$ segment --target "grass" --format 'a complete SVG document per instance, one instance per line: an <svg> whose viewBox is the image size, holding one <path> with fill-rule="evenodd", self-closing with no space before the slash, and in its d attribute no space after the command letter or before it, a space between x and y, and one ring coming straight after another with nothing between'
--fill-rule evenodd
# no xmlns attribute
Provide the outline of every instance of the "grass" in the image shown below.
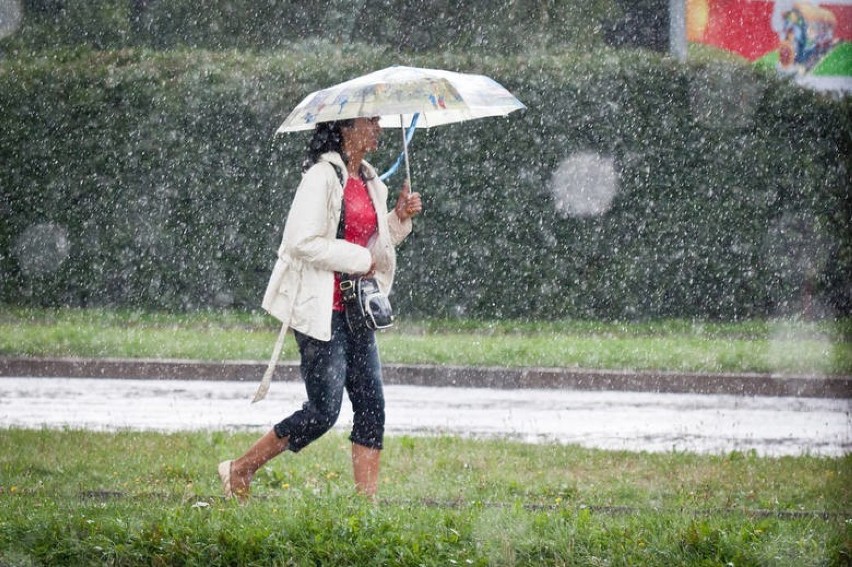
<svg viewBox="0 0 852 567"><path fill-rule="evenodd" d="M596 369L630 369L723 372L766 372L817 375L852 375L852 320L813 322L782 320L728 323L672 320L638 323L571 321L542 322L453 320L449 321L409 321L402 318L393 329L379 334L380 349L385 363L515 367L576 367ZM208 360L267 360L278 331L274 320L265 314L228 311L210 311L176 314L90 309L25 309L0 306L0 356L31 356L164 358ZM283 359L297 360L294 340L286 341Z"/></svg>
<svg viewBox="0 0 852 567"><path fill-rule="evenodd" d="M386 438L379 502L371 504L353 494L347 439L334 430L301 453L276 459L257 474L251 503L244 507L220 498L215 463L243 452L255 438L254 433L213 431L175 433L0 429L0 565L564 565L850 565L852 554L852 456L767 458L740 452L718 455L612 452L556 444L530 445L513 441L407 436ZM639 323L476 321L401 321L393 331L379 335L384 362L514 366L565 366L822 373L851 373L850 322L753 321L734 323L667 321ZM277 331L274 321L261 313L221 312L174 314L101 310L40 310L0 307L0 355L174 358L217 360L266 358ZM296 358L291 340L284 357Z"/></svg>
<svg viewBox="0 0 852 567"><path fill-rule="evenodd" d="M329 434L298 455L287 454L270 463L256 478L253 499L246 507L220 499L215 463L243 451L255 437L250 433L196 432L174 434L0 429L0 565L62 564L169 565L766 565L848 565L852 555L852 457L763 458L741 453L711 456L609 452L558 445L527 445L510 441L399 437L386 440L380 498L375 506L353 495L347 440L338 431Z"/></svg>

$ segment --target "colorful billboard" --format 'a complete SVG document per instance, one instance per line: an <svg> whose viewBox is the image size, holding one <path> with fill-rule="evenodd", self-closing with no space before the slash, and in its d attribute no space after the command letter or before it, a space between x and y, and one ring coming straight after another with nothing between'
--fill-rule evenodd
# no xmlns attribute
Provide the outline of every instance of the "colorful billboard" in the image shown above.
<svg viewBox="0 0 852 567"><path fill-rule="evenodd" d="M774 67L780 72L802 78L804 82L817 86L821 83L847 91L852 90L852 0L829 0L822 2L799 0L687 0L687 39L692 42L708 44L733 52L749 60Z"/></svg>

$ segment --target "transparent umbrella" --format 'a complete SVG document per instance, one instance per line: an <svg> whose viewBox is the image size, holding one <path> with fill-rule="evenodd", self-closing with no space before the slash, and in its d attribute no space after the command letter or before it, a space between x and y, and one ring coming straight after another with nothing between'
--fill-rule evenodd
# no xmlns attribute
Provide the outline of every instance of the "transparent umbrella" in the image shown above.
<svg viewBox="0 0 852 567"><path fill-rule="evenodd" d="M486 117L505 115L526 107L504 87L487 76L434 69L399 66L392 66L309 94L295 108L276 131L280 133L312 129L318 123L362 117L379 116L382 128L401 128L407 176L410 184L410 171L407 148L408 144L404 128L410 126L430 127Z"/></svg>

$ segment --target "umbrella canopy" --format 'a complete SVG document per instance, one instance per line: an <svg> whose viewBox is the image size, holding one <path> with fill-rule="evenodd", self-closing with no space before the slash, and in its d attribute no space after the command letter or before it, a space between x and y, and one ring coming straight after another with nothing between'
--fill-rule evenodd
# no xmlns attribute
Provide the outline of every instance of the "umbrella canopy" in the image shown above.
<svg viewBox="0 0 852 567"><path fill-rule="evenodd" d="M310 94L294 109L279 128L278 133L312 129L317 123L362 117L381 116L381 127L403 127L410 124L414 115L419 114L418 126L429 127L492 116L503 116L526 107L500 84L486 76L423 68L392 66Z"/></svg>

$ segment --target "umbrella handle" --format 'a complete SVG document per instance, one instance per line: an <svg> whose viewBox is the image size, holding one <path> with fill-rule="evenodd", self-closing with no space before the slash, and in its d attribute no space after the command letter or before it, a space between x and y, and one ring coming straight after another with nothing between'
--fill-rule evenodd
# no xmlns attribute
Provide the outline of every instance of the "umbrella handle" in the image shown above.
<svg viewBox="0 0 852 567"><path fill-rule="evenodd" d="M406 178L410 189L411 183L410 166L409 162L408 147L408 142L406 136L405 128L403 124L403 115L400 115L400 120L402 136L404 157L405 157L406 173ZM415 116L412 119L412 126L415 122Z"/></svg>
<svg viewBox="0 0 852 567"><path fill-rule="evenodd" d="M396 160L389 169L379 176L380 180L384 181L394 174L398 169L406 155L404 150L398 156ZM413 137L415 130L417 121L419 117L419 113L415 113L412 117L412 121L408 129L404 142L404 149L406 142L410 143ZM400 122L402 126L402 118Z"/></svg>

